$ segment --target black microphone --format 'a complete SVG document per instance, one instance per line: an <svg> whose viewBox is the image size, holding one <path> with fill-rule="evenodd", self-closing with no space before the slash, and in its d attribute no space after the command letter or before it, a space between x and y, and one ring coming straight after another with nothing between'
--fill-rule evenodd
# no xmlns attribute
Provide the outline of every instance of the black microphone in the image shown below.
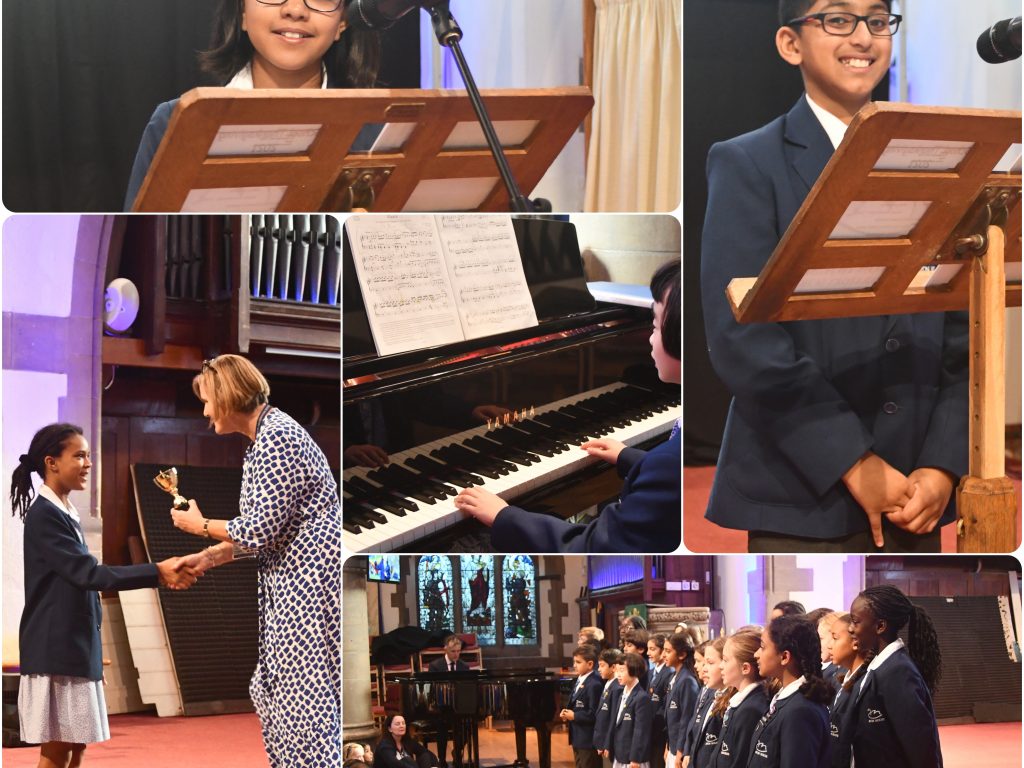
<svg viewBox="0 0 1024 768"><path fill-rule="evenodd" d="M430 8L439 4L443 0L348 0L346 8L346 20L349 25L355 28L367 30L385 30L393 26L401 18L418 8Z"/></svg>
<svg viewBox="0 0 1024 768"><path fill-rule="evenodd" d="M981 58L988 63L1000 63L1017 59L1022 56L1022 46L1021 17L1016 17L1000 21L980 35L977 41L977 51Z"/></svg>

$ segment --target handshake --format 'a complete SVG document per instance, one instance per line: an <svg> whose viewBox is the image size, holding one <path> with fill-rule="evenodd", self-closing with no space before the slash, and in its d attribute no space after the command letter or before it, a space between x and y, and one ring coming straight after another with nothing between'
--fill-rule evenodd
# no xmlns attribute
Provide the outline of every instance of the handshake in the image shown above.
<svg viewBox="0 0 1024 768"><path fill-rule="evenodd" d="M186 590L195 585L200 577L216 564L214 557L207 549L196 553L180 557L169 558L157 564L160 586L166 587L173 590Z"/></svg>

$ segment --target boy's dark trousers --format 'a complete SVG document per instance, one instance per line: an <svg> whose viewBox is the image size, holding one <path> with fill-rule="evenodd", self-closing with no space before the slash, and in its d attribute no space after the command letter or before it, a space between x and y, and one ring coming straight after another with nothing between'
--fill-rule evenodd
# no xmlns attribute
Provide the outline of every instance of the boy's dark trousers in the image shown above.
<svg viewBox="0 0 1024 768"><path fill-rule="evenodd" d="M574 747L573 750L575 768L603 768L602 759L595 749L578 749Z"/></svg>

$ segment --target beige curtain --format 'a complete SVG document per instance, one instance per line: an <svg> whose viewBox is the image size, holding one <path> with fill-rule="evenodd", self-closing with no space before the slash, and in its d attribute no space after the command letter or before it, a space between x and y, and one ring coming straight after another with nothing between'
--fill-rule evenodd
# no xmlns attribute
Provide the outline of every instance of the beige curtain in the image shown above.
<svg viewBox="0 0 1024 768"><path fill-rule="evenodd" d="M681 145L681 42L682 0L594 0L596 11L594 50L594 86L595 104L588 157L585 207L586 211L674 211L680 203Z"/></svg>

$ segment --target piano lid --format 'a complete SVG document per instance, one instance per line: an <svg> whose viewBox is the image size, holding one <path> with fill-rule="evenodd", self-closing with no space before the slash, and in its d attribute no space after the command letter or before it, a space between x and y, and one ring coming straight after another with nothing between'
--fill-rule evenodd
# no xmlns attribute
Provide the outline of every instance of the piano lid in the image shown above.
<svg viewBox="0 0 1024 768"><path fill-rule="evenodd" d="M567 221L525 216L512 221L530 293L539 322L538 326L441 346L384 356L377 355L356 273L347 231L343 240L343 386L345 402L421 385L444 375L469 372L558 349L563 349L634 329L650 322L650 311L599 304L588 291L575 226Z"/></svg>

